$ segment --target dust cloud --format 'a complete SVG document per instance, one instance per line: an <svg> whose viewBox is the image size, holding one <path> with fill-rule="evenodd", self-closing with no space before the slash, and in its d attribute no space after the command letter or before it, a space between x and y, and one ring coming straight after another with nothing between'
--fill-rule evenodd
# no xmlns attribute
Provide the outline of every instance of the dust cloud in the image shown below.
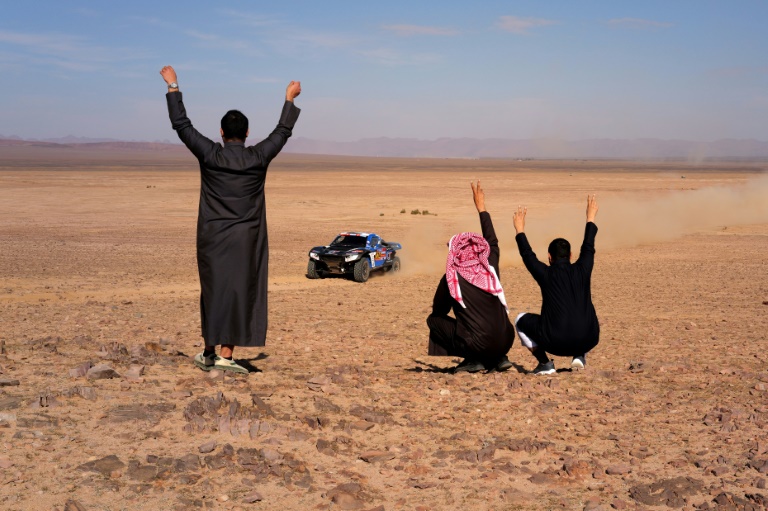
<svg viewBox="0 0 768 511"><path fill-rule="evenodd" d="M655 198L598 196L599 210L596 221L599 228L597 247L600 252L670 240L689 234L742 225L768 223L768 175L763 175L736 187L711 187L694 190L669 192ZM464 230L478 231L477 217L473 215L452 222L453 228L437 229L433 226L418 226L406 233L404 239L403 269L406 274L438 274L444 271L446 243L451 235ZM540 260L545 261L547 247L552 238L563 237L570 241L576 258L584 233L586 192L583 203L564 205L544 212L529 209L526 221L526 235ZM501 265L522 265L515 241L515 232L512 220L513 210L493 212L494 224L501 248Z"/></svg>

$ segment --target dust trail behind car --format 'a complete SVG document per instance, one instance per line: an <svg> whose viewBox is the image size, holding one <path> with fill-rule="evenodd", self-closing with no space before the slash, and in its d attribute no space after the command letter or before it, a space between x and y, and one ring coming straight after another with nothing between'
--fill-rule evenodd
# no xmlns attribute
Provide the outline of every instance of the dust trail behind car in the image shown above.
<svg viewBox="0 0 768 511"><path fill-rule="evenodd" d="M751 224L768 223L768 175L762 174L740 186L730 187L709 187L692 190L667 192L651 199L624 195L619 197L599 192L600 212L597 223L600 230L597 239L598 252L669 240L697 232ZM469 213L465 217L452 222L453 229L436 229L434 225L418 224L402 235L403 245L408 248L402 252L404 274L438 274L444 272L446 249L445 244L452 231L471 230L477 218ZM578 252L578 241L583 237L584 215L580 197L573 197L575 202L545 211L530 209L525 232L538 256L545 259L548 242L557 237L564 237L572 242L575 258ZM502 211L497 208L493 213L500 244L502 265L522 265L515 242L515 232L512 223L512 209ZM584 190L584 199L590 190ZM492 190L490 182L487 189Z"/></svg>

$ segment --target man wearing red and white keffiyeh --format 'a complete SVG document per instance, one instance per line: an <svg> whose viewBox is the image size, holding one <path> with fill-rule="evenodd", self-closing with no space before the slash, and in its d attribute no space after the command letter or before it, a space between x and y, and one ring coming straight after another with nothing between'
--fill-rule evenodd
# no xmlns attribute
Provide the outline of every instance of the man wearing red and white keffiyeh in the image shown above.
<svg viewBox="0 0 768 511"><path fill-rule="evenodd" d="M513 366L506 356L514 340L515 333L508 317L508 309L498 270L500 251L490 215L485 209L484 192L479 183L472 183L473 198L480 217L482 236L476 233L467 232L456 235L450 239L445 276L441 279L434 297L432 314L426 319L430 330L429 354L437 356L457 356L465 359L453 370L473 372L484 370L506 370ZM455 319L447 315L453 309Z"/></svg>
<svg viewBox="0 0 768 511"><path fill-rule="evenodd" d="M487 241L479 234L470 232L465 232L452 237L449 243L449 251L446 264L446 278L450 294L462 307L466 308L461 293L458 277L459 275L470 284L498 297L508 313L504 292L495 270L488 262L488 257L490 253L490 247Z"/></svg>

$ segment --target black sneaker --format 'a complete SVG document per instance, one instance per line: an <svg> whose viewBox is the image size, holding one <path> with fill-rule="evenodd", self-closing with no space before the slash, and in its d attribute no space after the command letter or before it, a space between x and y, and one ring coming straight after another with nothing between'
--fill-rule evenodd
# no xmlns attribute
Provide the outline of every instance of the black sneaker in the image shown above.
<svg viewBox="0 0 768 511"><path fill-rule="evenodd" d="M486 369L482 363L465 359L453 369L453 373L464 372L475 373Z"/></svg>
<svg viewBox="0 0 768 511"><path fill-rule="evenodd" d="M508 370L513 367L513 365L509 360L507 356L505 354L499 361L496 365L495 370L499 372L503 372Z"/></svg>
<svg viewBox="0 0 768 511"><path fill-rule="evenodd" d="M537 375L548 375L556 373L556 371L553 360L551 360L546 363L539 363L537 367L532 371L532 374Z"/></svg>
<svg viewBox="0 0 768 511"><path fill-rule="evenodd" d="M579 356L573 357L571 364L571 368L576 370L581 369L585 369L586 365L585 355L581 355Z"/></svg>

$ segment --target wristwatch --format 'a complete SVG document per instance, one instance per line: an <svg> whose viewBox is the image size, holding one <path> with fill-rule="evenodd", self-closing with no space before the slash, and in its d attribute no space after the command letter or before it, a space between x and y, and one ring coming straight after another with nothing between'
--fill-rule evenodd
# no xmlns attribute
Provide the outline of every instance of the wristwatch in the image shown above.
<svg viewBox="0 0 768 511"><path fill-rule="evenodd" d="M178 85L177 82L173 82L169 84L168 85L168 89L178 89Z"/></svg>

